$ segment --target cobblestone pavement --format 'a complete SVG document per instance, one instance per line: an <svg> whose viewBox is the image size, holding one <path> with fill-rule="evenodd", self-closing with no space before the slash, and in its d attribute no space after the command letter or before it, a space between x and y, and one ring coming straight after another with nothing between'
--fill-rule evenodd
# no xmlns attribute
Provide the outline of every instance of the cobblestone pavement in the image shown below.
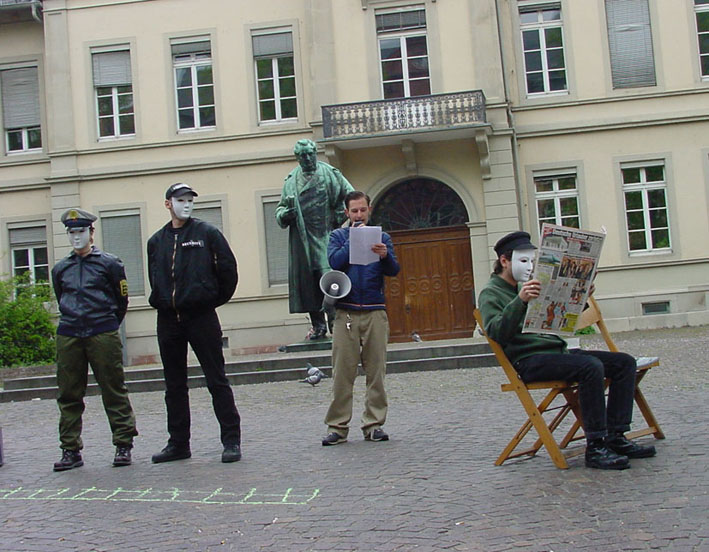
<svg viewBox="0 0 709 552"><path fill-rule="evenodd" d="M153 466L149 457L166 442L164 405L161 392L132 395L140 430L131 467L111 468L113 449L99 397L88 398L84 426L84 467L59 474L51 471L52 463L59 458L56 432L57 408L50 400L0 404L0 421L4 436L5 467L0 468L0 547L1 551L208 550L274 551L439 551L601 551L634 550L709 551L709 490L706 429L709 421L706 378L709 349L709 327L617 334L619 345L632 354L661 354L662 364L643 381L643 389L666 434L665 441L656 441L658 457L632 461L632 470L609 472L586 469L581 455L572 459L568 470L557 470L546 454L496 467L492 463L524 418L516 397L498 390L503 377L499 368L413 373L388 376L390 442L364 442L355 427L347 444L325 448L319 443L326 430L322 422L329 400L331 379L314 388L294 382L234 387L243 419L244 459L237 464L221 464L218 431L206 388L191 391L193 419L192 459ZM357 378L356 419L362 406L363 378ZM587 347L598 338L584 339Z"/></svg>

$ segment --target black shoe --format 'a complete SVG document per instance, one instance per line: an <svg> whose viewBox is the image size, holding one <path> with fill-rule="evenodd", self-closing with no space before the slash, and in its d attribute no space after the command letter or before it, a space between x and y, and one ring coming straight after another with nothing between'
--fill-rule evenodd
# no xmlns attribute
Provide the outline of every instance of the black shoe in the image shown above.
<svg viewBox="0 0 709 552"><path fill-rule="evenodd" d="M585 466L592 468L610 470L621 470L630 468L628 457L623 455L619 455L602 444L589 444L586 449L585 456Z"/></svg>
<svg viewBox="0 0 709 552"><path fill-rule="evenodd" d="M335 432L330 432L322 441L322 446L330 446L339 444L347 442L347 438L343 437Z"/></svg>
<svg viewBox="0 0 709 552"><path fill-rule="evenodd" d="M238 461L241 459L242 455L239 444L235 444L224 445L224 449L220 460L224 463L229 463Z"/></svg>
<svg viewBox="0 0 709 552"><path fill-rule="evenodd" d="M180 447L176 445L167 443L169 444L160 452L153 455L152 460L153 463L160 463L191 458L191 453L189 447Z"/></svg>
<svg viewBox="0 0 709 552"><path fill-rule="evenodd" d="M79 451L74 451L63 449L62 452L62 457L60 461L54 463L53 471L62 471L69 470L74 468L83 466L84 464L81 455Z"/></svg>
<svg viewBox="0 0 709 552"><path fill-rule="evenodd" d="M605 439L605 446L617 454L626 456L629 458L646 458L656 456L656 450L654 445L641 445L629 440L622 434L614 434Z"/></svg>
<svg viewBox="0 0 709 552"><path fill-rule="evenodd" d="M132 447L125 445L120 445L116 447L116 451L113 462L113 466L117 467L130 465L132 463L131 452Z"/></svg>
<svg viewBox="0 0 709 552"><path fill-rule="evenodd" d="M380 428L378 428L365 435L365 440L370 441L389 441L389 436Z"/></svg>

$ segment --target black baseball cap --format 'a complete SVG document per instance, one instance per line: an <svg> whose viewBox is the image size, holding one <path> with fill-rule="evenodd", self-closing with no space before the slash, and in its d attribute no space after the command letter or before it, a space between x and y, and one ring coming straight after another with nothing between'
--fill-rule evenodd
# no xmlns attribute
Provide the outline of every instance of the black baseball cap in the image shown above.
<svg viewBox="0 0 709 552"><path fill-rule="evenodd" d="M175 183L170 186L167 190L165 194L165 198L169 199L173 197L180 197L189 193L194 196L198 196L198 193L195 191L188 185L184 183Z"/></svg>

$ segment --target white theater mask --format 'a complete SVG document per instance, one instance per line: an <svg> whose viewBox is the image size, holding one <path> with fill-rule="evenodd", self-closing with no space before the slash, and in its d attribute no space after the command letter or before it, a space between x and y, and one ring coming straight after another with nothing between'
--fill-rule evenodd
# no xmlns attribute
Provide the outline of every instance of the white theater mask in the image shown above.
<svg viewBox="0 0 709 552"><path fill-rule="evenodd" d="M525 282L529 280L533 271L534 264L535 250L531 249L523 249L519 250L514 250L512 253L511 266L512 276L516 282Z"/></svg>
<svg viewBox="0 0 709 552"><path fill-rule="evenodd" d="M171 200L172 209L176 217L184 222L190 218L194 205L194 196L190 194L186 194L179 197L172 197Z"/></svg>
<svg viewBox="0 0 709 552"><path fill-rule="evenodd" d="M89 245L91 236L89 227L75 227L66 229L69 243L74 250L79 251L84 250Z"/></svg>

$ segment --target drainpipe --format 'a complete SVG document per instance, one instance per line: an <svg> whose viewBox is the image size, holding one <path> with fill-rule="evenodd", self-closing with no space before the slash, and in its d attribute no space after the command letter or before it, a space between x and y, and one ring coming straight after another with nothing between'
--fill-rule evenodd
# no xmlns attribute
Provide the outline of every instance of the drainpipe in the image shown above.
<svg viewBox="0 0 709 552"><path fill-rule="evenodd" d="M34 20L41 24L43 23L40 13L40 12L42 5L40 1L38 0L34 0L31 4L31 13Z"/></svg>
<svg viewBox="0 0 709 552"><path fill-rule="evenodd" d="M495 0L498 36L498 43L502 73L507 117L509 125L512 131L512 154L513 160L515 189L519 200L517 207L521 229L529 228L528 211L528 205L526 189L521 186L520 181L520 169L518 155L518 145L514 115L511 108L511 103L508 82L507 71L505 65L502 37L500 0ZM524 209L522 205L523 200L525 204Z"/></svg>

